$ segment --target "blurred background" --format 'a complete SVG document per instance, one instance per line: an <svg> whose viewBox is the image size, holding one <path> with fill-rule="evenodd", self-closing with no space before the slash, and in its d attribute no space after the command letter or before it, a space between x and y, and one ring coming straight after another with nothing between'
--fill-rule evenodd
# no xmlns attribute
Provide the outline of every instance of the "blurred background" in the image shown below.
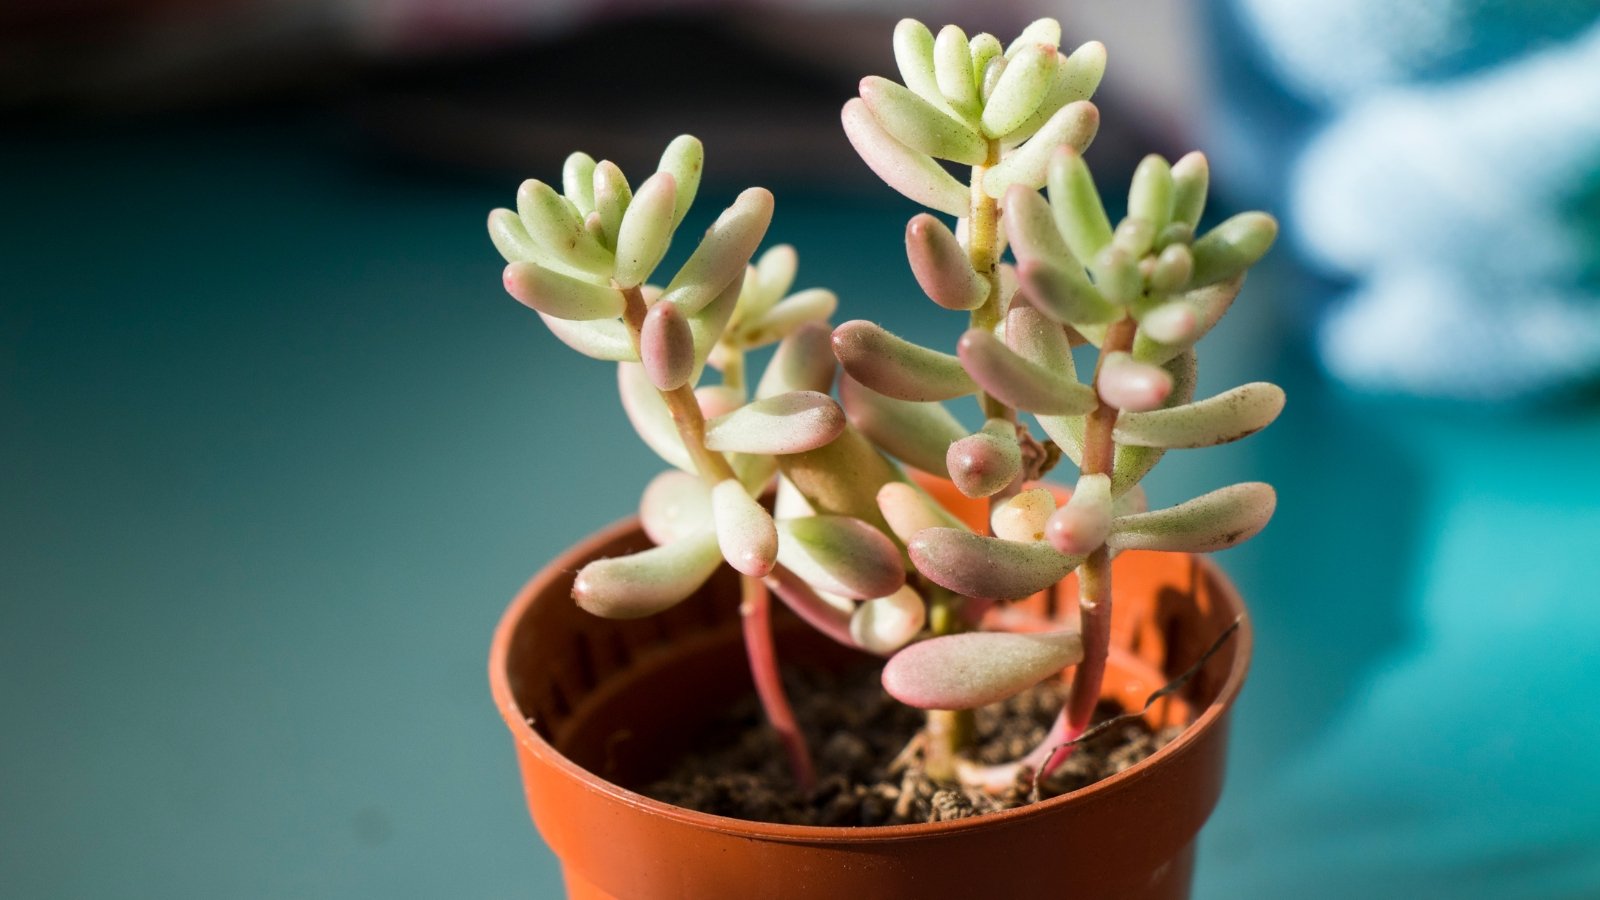
<svg viewBox="0 0 1600 900"><path fill-rule="evenodd" d="M504 293L482 220L526 177L553 178L574 148L647 172L671 135L692 131L707 144L707 180L682 234L697 234L743 185L764 183L780 198L769 240L799 246L800 285L834 288L845 318L870 317L922 343L954 342L961 326L926 303L907 274L899 242L913 206L873 179L845 142L836 114L862 74L893 74L889 33L900 14L1009 37L1039 14L1062 18L1068 47L1095 38L1109 46L1101 135L1087 155L1113 205L1141 154L1205 149L1218 179L1210 220L1249 206L1278 214L1285 236L1201 354L1202 394L1254 379L1283 383L1291 399L1277 426L1237 446L1169 455L1148 483L1158 504L1247 477L1272 481L1281 493L1277 520L1258 540L1223 555L1257 620L1258 657L1236 717L1229 788L1203 839L1197 898L1597 898L1600 882L1600 483L1600 4L1591 0L1180 0L948 3L430 0L20 0L0 10L0 682L0 897L557 897L560 877L526 817L508 737L488 698L483 665L491 627L520 583L575 538L628 513L657 465L620 416L610 367L572 355Z"/></svg>

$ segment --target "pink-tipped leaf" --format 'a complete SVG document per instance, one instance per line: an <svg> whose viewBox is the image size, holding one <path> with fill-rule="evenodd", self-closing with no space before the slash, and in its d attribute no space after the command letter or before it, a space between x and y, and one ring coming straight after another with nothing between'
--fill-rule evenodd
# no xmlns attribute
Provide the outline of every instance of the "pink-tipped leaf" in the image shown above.
<svg viewBox="0 0 1600 900"><path fill-rule="evenodd" d="M639 510L642 527L649 538L658 545L670 543L689 536L710 530L714 524L710 491L700 477L678 470L668 470L654 477L641 495Z"/></svg>
<svg viewBox="0 0 1600 900"><path fill-rule="evenodd" d="M717 539L723 556L734 569L753 577L765 577L771 570L777 557L779 539L775 523L770 513L750 495L738 480L729 479L718 483L711 491L711 502Z"/></svg>
<svg viewBox="0 0 1600 900"><path fill-rule="evenodd" d="M1118 417L1113 434L1119 444L1172 449L1206 447L1238 440L1264 428L1277 418L1284 405L1285 397L1282 389L1270 383L1253 382L1201 401L1139 413L1126 413Z"/></svg>
<svg viewBox="0 0 1600 900"><path fill-rule="evenodd" d="M1000 198L1013 186L1024 188L1030 192L1036 191L1046 184L1050 157L1055 148L1064 144L1072 146L1081 153L1089 147L1097 133L1100 122L1099 109L1092 103L1085 100L1070 103L1055 111L1035 136L986 172L983 184L985 192L991 197Z"/></svg>
<svg viewBox="0 0 1600 900"><path fill-rule="evenodd" d="M503 285L511 296L532 309L557 318L579 321L615 318L621 314L624 304L622 293L613 288L578 279L532 262L515 262L506 266L503 275Z"/></svg>
<svg viewBox="0 0 1600 900"><path fill-rule="evenodd" d="M987 143L975 129L930 104L914 92L898 83L878 76L868 76L860 82L859 93L879 125L892 137L913 150L937 158L950 160L968 165L982 165L987 157Z"/></svg>
<svg viewBox="0 0 1600 900"><path fill-rule="evenodd" d="M1037 542L1024 543L977 535L963 529L949 528L930 528L917 534L908 545L909 554L917 570L936 583L961 595L978 599L1001 601L1022 599L1057 583L1081 563L1083 557L1062 555L1047 543Z"/></svg>
<svg viewBox="0 0 1600 900"><path fill-rule="evenodd" d="M965 215L968 202L968 190L929 156L911 149L897 140L880 126L863 100L856 98L845 103L841 116L847 138L872 171L888 185L909 198L930 208L956 216Z"/></svg>
<svg viewBox="0 0 1600 900"><path fill-rule="evenodd" d="M879 509L894 535L904 542L909 542L917 533L929 528L966 528L962 523L919 487L909 482L888 482L879 489L876 499Z"/></svg>
<svg viewBox="0 0 1600 900"><path fill-rule="evenodd" d="M973 393L978 387L956 356L942 353L911 343L866 320L852 320L835 328L832 341L835 354L847 373L864 386L895 399L923 402L947 400Z"/></svg>
<svg viewBox="0 0 1600 900"><path fill-rule="evenodd" d="M771 220L774 203L772 194L764 188L749 188L740 194L735 200L712 224L695 250L665 289L662 299L677 303L688 315L696 312L716 298L736 279L742 279L748 262L766 232Z"/></svg>
<svg viewBox="0 0 1600 900"><path fill-rule="evenodd" d="M1074 415L1087 413L1097 405L1093 390L1071 378L1022 357L1007 347L993 333L983 329L974 328L967 331L958 344L958 358L972 379L987 392L1011 406L1031 412L1052 415Z"/></svg>
<svg viewBox="0 0 1600 900"><path fill-rule="evenodd" d="M833 441L845 427L846 420L843 412L831 397L814 391L795 391L757 400L707 422L705 430L705 446L711 450L766 454L793 454L815 449Z"/></svg>
<svg viewBox="0 0 1600 900"><path fill-rule="evenodd" d="M658 172L647 178L633 197L622 217L616 240L614 280L623 288L639 285L646 281L667 252L673 233L673 221L677 192L676 180L669 172Z"/></svg>
<svg viewBox="0 0 1600 900"><path fill-rule="evenodd" d="M1021 454L1014 424L1003 419L989 419L982 430L952 443L947 450L946 465L951 479L962 493L970 497L987 497L999 492L1015 481L1021 471Z"/></svg>
<svg viewBox="0 0 1600 900"><path fill-rule="evenodd" d="M1081 475L1068 502L1050 516L1045 529L1048 540L1060 552L1071 555L1087 556L1106 542L1113 518L1113 504L1109 476L1102 474Z"/></svg>
<svg viewBox="0 0 1600 900"><path fill-rule="evenodd" d="M965 250L947 226L932 215L924 213L914 217L908 222L905 237L907 254L913 274L925 294L941 307L954 310L972 310L981 306L988 297L989 283L975 272Z"/></svg>
<svg viewBox="0 0 1600 900"><path fill-rule="evenodd" d="M907 647L889 660L882 674L883 687L892 696L910 706L925 709L972 709L1004 700L1080 661L1083 655L1082 639L1076 630L1034 633L972 632L932 638Z"/></svg>
<svg viewBox="0 0 1600 900"><path fill-rule="evenodd" d="M890 539L867 523L854 517L834 515L820 515L778 521L779 540L778 561L816 589L852 599L863 600L891 595L905 583L905 574L899 550Z"/></svg>
<svg viewBox="0 0 1600 900"><path fill-rule="evenodd" d="M947 475L946 454L952 443L966 436L967 430L942 404L931 402L917 402L894 399L867 388L847 375L840 379L840 401L851 424L865 435L879 448L910 466L940 476Z"/></svg>
<svg viewBox="0 0 1600 900"><path fill-rule="evenodd" d="M1109 405L1123 411L1142 412L1160 408L1171 394L1173 387L1173 379L1170 373L1160 367L1134 360L1128 353L1108 353L1102 362L1097 381L1099 396Z"/></svg>
<svg viewBox="0 0 1600 900"><path fill-rule="evenodd" d="M1276 502L1275 491L1268 485L1257 481L1233 485L1213 491L1172 507L1116 518L1107 544L1115 550L1154 550L1184 552L1209 552L1228 548L1247 540L1262 530L1272 516Z"/></svg>
<svg viewBox="0 0 1600 900"><path fill-rule="evenodd" d="M626 619L645 617L662 611L689 597L708 579L723 560L715 534L707 530L638 553L593 561L580 570L574 583L573 596L583 610L605 618Z"/></svg>
<svg viewBox="0 0 1600 900"><path fill-rule="evenodd" d="M641 330L639 353L646 373L654 386L663 391L671 391L688 383L693 374L696 362L694 338L688 320L672 301L658 301L647 313Z"/></svg>

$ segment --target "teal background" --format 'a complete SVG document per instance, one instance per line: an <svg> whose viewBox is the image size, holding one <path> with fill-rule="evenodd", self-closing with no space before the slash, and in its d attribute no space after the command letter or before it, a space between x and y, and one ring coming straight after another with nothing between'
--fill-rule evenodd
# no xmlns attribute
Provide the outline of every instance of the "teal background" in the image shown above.
<svg viewBox="0 0 1600 900"><path fill-rule="evenodd" d="M272 114L0 138L0 191L8 233L0 252L0 708L0 895L7 897L554 897L556 866L527 821L508 737L487 696L484 655L495 619L518 585L568 543L629 511L657 465L616 409L611 367L574 356L502 292L483 214L511 201L515 180L448 176L389 163L315 118ZM1291 400L1278 425L1238 446L1171 454L1147 484L1158 504L1247 477L1277 484L1280 513L1260 539L1221 556L1250 602L1259 634L1256 664L1236 717L1230 786L1203 842L1197 897L1600 897L1600 727L1590 699L1600 674L1600 416L1591 402L1509 412L1380 402L1340 393L1314 371L1298 335L1304 297L1318 289L1279 252L1202 349L1202 393L1261 378L1284 383ZM960 326L919 296L897 249L910 206L883 190L833 193L782 185L771 238L801 247L800 286L827 285L841 294L842 318L872 317L917 340L953 343ZM709 182L684 234L697 234L738 186L716 182L713 147Z"/></svg>

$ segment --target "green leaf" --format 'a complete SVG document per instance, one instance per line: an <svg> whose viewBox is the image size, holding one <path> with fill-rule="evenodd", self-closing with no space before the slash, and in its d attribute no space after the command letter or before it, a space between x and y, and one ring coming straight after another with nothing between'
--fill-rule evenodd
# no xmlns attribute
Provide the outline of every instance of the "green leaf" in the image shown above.
<svg viewBox="0 0 1600 900"><path fill-rule="evenodd" d="M849 516L817 515L779 521L777 525L779 534L778 562L817 589L851 599L863 600L887 596L899 590L905 584L905 572L898 549L892 541L867 522Z"/></svg>
<svg viewBox="0 0 1600 900"><path fill-rule="evenodd" d="M1221 223L1193 244L1194 268L1191 285L1202 286L1230 279L1244 272L1264 255L1276 238L1278 228L1276 220L1266 213L1257 211L1237 214Z"/></svg>
<svg viewBox="0 0 1600 900"><path fill-rule="evenodd" d="M738 480L728 479L717 484L711 491L711 501L717 538L722 555L735 570L752 577L764 577L770 572L777 558L779 539L776 525L770 513L750 495Z"/></svg>
<svg viewBox="0 0 1600 900"><path fill-rule="evenodd" d="M1127 413L1119 416L1114 429L1114 439L1121 444L1172 449L1206 447L1238 440L1264 428L1274 420L1282 410L1285 400L1282 389L1269 383L1255 382L1240 386L1205 400L1141 413Z"/></svg>
<svg viewBox="0 0 1600 900"><path fill-rule="evenodd" d="M621 314L624 304L622 293L615 289L575 278L530 262L519 262L508 264L503 273L504 287L511 296L530 308L554 317L579 321L616 318Z"/></svg>
<svg viewBox="0 0 1600 900"><path fill-rule="evenodd" d="M1057 66L1058 52L1053 46L1030 43L1012 55L991 94L984 105L981 122L984 134L992 138L1002 138L1024 125L1049 94Z"/></svg>
<svg viewBox="0 0 1600 900"><path fill-rule="evenodd" d="M749 260L765 234L772 218L774 201L771 193L763 188L751 188L746 190L714 221L697 247L663 292L662 299L677 303L685 313L692 314L712 301L737 279L742 279Z"/></svg>
<svg viewBox="0 0 1600 900"><path fill-rule="evenodd" d="M564 195L582 217L596 210L594 192L594 173L597 162L589 155L582 152L574 152L567 157L564 163L562 181Z"/></svg>
<svg viewBox="0 0 1600 900"><path fill-rule="evenodd" d="M967 431L944 406L938 403L903 401L886 396L863 386L846 375L840 381L840 399L849 421L883 451L918 469L940 476L947 476L946 453L952 443L966 436Z"/></svg>
<svg viewBox="0 0 1600 900"><path fill-rule="evenodd" d="M1001 198L1012 185L1019 185L1035 192L1046 185L1050 158L1056 147L1066 144L1075 148L1080 154L1087 149L1097 135L1100 119L1097 107L1087 100L1069 103L1055 112L1032 139L1004 156L1000 162L985 173L983 184L985 192L996 198Z"/></svg>
<svg viewBox="0 0 1600 900"><path fill-rule="evenodd" d="M941 93L954 111L968 121L975 121L980 113L981 102L971 63L970 44L963 30L954 25L946 25L938 33L933 49L935 76Z"/></svg>
<svg viewBox="0 0 1600 900"><path fill-rule="evenodd" d="M593 174L594 184L595 212L601 223L601 243L609 248L615 249L622 221L633 195L626 178L618 166L608 160L598 162Z"/></svg>
<svg viewBox="0 0 1600 900"><path fill-rule="evenodd" d="M877 121L888 134L911 149L936 158L952 160L968 165L981 165L987 160L987 142L971 127L932 105L904 86L879 76L868 76L859 83L860 95Z"/></svg>
<svg viewBox="0 0 1600 900"><path fill-rule="evenodd" d="M917 570L934 582L963 596L979 599L1002 601L1018 600L1053 586L1079 565L1083 558L1063 555L1047 543L1037 542L1024 543L977 535L963 529L949 528L931 528L918 533L908 545L910 556Z"/></svg>
<svg viewBox="0 0 1600 900"><path fill-rule="evenodd" d="M824 324L812 322L801 326L782 339L764 371L756 389L757 398L766 398L793 391L813 391L828 394L831 390L838 365L831 349L831 329Z"/></svg>
<svg viewBox="0 0 1600 900"><path fill-rule="evenodd" d="M628 205L617 230L614 280L622 288L635 287L647 281L668 250L673 234L673 213L677 192L676 180L668 173L658 172L646 180Z"/></svg>
<svg viewBox="0 0 1600 900"><path fill-rule="evenodd" d="M685 134L674 138L664 151L657 170L672 175L676 186L676 197L671 228L676 229L693 204L700 182L704 164L703 148L700 141L692 135Z"/></svg>
<svg viewBox="0 0 1600 900"><path fill-rule="evenodd" d="M540 312L539 316L557 339L585 356L603 361L624 362L637 362L638 358L625 325L618 319L603 319L588 321L573 321L559 318Z"/></svg>
<svg viewBox="0 0 1600 900"><path fill-rule="evenodd" d="M795 391L757 400L707 422L705 430L705 446L710 450L765 454L800 453L823 446L837 437L846 425L844 413L830 397L813 391Z"/></svg>
<svg viewBox="0 0 1600 900"><path fill-rule="evenodd" d="M1093 260L1102 249L1111 243L1112 232L1110 224L1088 169L1080 154L1071 147L1064 146L1056 149L1051 156L1047 180L1051 208L1059 230L1075 257L1080 260Z"/></svg>
<svg viewBox="0 0 1600 900"><path fill-rule="evenodd" d="M1174 185L1171 165L1160 155L1150 154L1143 158L1137 167L1130 183L1127 216L1142 219L1149 223L1152 238L1172 220L1174 199Z"/></svg>
<svg viewBox="0 0 1600 900"><path fill-rule="evenodd" d="M1061 373L1024 358L1008 348L992 332L982 329L969 329L958 343L958 359L972 379L986 392L1010 406L1026 411L1050 415L1082 415L1096 407L1098 402L1092 389Z"/></svg>
<svg viewBox="0 0 1600 900"><path fill-rule="evenodd" d="M885 666L881 677L885 690L897 700L920 709L973 709L1002 701L1082 660L1083 646L1079 632L1072 630L1040 633L972 632L936 637L916 643L893 656Z"/></svg>
<svg viewBox="0 0 1600 900"><path fill-rule="evenodd" d="M1209 552L1232 547L1252 537L1265 527L1275 510L1276 494L1269 485L1257 481L1222 488L1169 508L1120 517L1114 523L1107 545L1116 550L1155 550L1181 552Z"/></svg>
<svg viewBox="0 0 1600 900"><path fill-rule="evenodd" d="M527 233L542 252L576 269L606 277L610 276L614 261L611 252L594 239L569 207L569 201L542 182L530 179L522 184L517 195L518 212Z"/></svg>
<svg viewBox="0 0 1600 900"><path fill-rule="evenodd" d="M940 353L909 342L866 320L853 320L839 326L833 333L833 346L836 356L847 373L868 388L897 399L923 402L946 400L973 393L978 387L956 356Z"/></svg>
<svg viewBox="0 0 1600 900"><path fill-rule="evenodd" d="M1093 95L1104 73L1106 62L1106 48L1096 40L1080 45L1069 57L1057 53L1049 92L1028 119L1005 137L1002 146L1014 146L1034 136L1055 113L1067 104L1088 99Z"/></svg>
<svg viewBox="0 0 1600 900"><path fill-rule="evenodd" d="M574 583L573 596L581 608L595 615L616 619L632 619L653 615L681 602L699 589L723 561L714 533L708 530L639 553L593 561L580 570Z"/></svg>
<svg viewBox="0 0 1600 900"><path fill-rule="evenodd" d="M1192 230L1197 228L1206 204L1209 181L1209 164L1203 153L1192 151L1178 160L1172 167L1173 191L1173 206L1172 221L1187 224Z"/></svg>
<svg viewBox="0 0 1600 900"><path fill-rule="evenodd" d="M956 216L966 215L969 198L968 190L929 156L911 149L893 137L880 126L863 100L855 98L846 103L840 116L848 139L863 160L881 180L905 196L927 207Z"/></svg>
<svg viewBox="0 0 1600 900"><path fill-rule="evenodd" d="M908 221L905 238L907 254L914 277L926 295L941 307L962 311L977 309L987 300L990 288L989 282L975 272L965 250L950 229L931 214L922 213Z"/></svg>
<svg viewBox="0 0 1600 900"><path fill-rule="evenodd" d="M630 423L646 445L670 465L690 473L696 473L696 468L679 435L668 408L640 364L623 362L618 365L618 386L623 409Z"/></svg>
<svg viewBox="0 0 1600 900"><path fill-rule="evenodd" d="M899 20L894 32L893 41L894 54L902 82L920 97L937 108L950 110L949 104L939 89L935 67L935 38L929 29L921 22L910 18Z"/></svg>

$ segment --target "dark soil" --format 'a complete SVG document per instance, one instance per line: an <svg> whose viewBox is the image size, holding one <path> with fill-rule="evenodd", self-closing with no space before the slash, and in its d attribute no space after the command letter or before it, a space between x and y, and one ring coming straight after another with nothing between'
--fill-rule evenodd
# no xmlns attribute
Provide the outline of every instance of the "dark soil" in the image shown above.
<svg viewBox="0 0 1600 900"><path fill-rule="evenodd" d="M643 789L643 793L667 803L717 815L783 824L863 826L906 824L972 816L1012 808L1075 790L1121 771L1151 755L1181 732L1174 727L1155 734L1141 719L1112 726L1079 747L1049 780L1041 784L1019 783L1000 796L934 783L922 772L918 760L901 755L922 724L922 714L891 699L882 689L875 668L846 676L786 672L785 679L798 720L809 741L818 771L818 785L808 796L792 783L781 746L765 723L753 696L706 730L695 747L664 778ZM981 763L994 764L1018 759L1042 740L1062 703L1066 689L1053 679L1009 700L977 711L978 746L971 756ZM1096 718L1111 718L1123 710L1103 703Z"/></svg>

